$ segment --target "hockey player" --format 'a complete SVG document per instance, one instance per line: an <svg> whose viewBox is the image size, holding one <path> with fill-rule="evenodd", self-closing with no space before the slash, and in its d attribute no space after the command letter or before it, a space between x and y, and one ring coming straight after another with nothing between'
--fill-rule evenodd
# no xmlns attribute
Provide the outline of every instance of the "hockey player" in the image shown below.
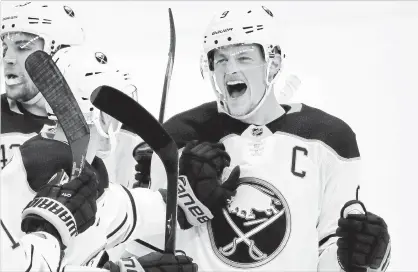
<svg viewBox="0 0 418 272"><path fill-rule="evenodd" d="M147 190L129 190L122 185L111 182L101 156L113 152L116 148L115 136L122 124L94 107L90 101L90 95L98 87L104 85L111 86L130 95L132 88L131 83L119 72L113 59L106 54L84 46L65 48L56 53L53 59L64 76L71 89L90 128L90 139L85 158L91 165L99 180L99 189L98 209L95 222L91 227L71 240L66 246L64 256L61 262L62 266L103 266L108 257L103 252L127 241L146 235L164 237L165 204L160 193ZM24 234L20 231L20 214L26 204L45 184L51 176L63 169L67 175L71 174L72 156L64 133L59 125L42 129L41 134L30 139L16 149L13 157L1 173L2 188L0 197L2 213L6 218L10 232L18 238ZM115 272L118 267L134 271L140 271L158 267L167 271L187 271L194 272L198 269L187 256L176 256L168 254L154 253L138 259L134 258L118 260L115 256L115 263L108 263L106 267ZM47 104L48 119L56 120L55 114Z"/></svg>
<svg viewBox="0 0 418 272"><path fill-rule="evenodd" d="M98 183L96 175L87 162L80 176L68 183L63 185L55 185L47 184L38 192L33 200L26 204L22 218L22 229L26 234L19 239L13 235L7 220L1 220L0 238L1 242L1 254L0 271L24 271L33 272L60 271L61 257L61 251L70 243L73 237L81 233L94 223L97 207L96 202L98 195Z"/></svg>
<svg viewBox="0 0 418 272"><path fill-rule="evenodd" d="M45 100L34 85L25 70L25 61L28 55L38 50L42 50L52 55L60 49L64 47L79 45L84 42L84 33L77 21L74 11L68 6L51 3L44 3L29 2L20 5L12 4L2 4L2 26L1 35L3 51L3 64L5 84L5 92L1 97L1 165L2 169L9 162L14 150L20 146L26 140L40 132L44 124L50 123L46 117Z"/></svg>
<svg viewBox="0 0 418 272"><path fill-rule="evenodd" d="M91 132L89 146L86 156L87 161L93 166L98 175L101 182L101 191L109 186L109 177L102 158L114 151L117 143L115 137L122 125L109 116L100 112L92 106L89 99L91 92L96 88L102 85L108 85L124 91L130 95L132 89L136 89L124 74L120 73L114 59L103 53L84 46L66 47L56 53L53 57L73 92L85 117ZM14 150L14 156L2 171L1 175L2 185L2 195L1 200L2 214L8 216L9 227L16 236L21 236L19 215L24 206L52 175L63 168L69 174L72 166L72 156L66 141L65 135L59 126L45 126L40 135L33 137ZM55 122L56 118L47 104L48 119ZM104 234L108 235L106 228L102 234L98 231L90 236L93 240L95 235L101 238ZM118 193L126 194L121 186L117 186ZM84 256L82 250L78 250L81 256L88 258L92 256ZM111 206L109 201L104 207ZM119 214L122 218L129 215ZM78 239L83 239L84 235L80 235ZM85 260L81 260L78 264L83 264ZM7 205L7 213L3 210ZM106 225L103 218L102 225ZM89 248L85 246L87 253Z"/></svg>
<svg viewBox="0 0 418 272"><path fill-rule="evenodd" d="M103 269L69 264L63 257L62 251L69 247L73 247L74 239L90 227L96 222L97 199L103 192L95 169L86 162L84 168L79 177L62 185L57 184L62 177L58 173L52 177L49 183L41 187L34 199L27 204L23 211L21 227L25 234L19 239L13 235L7 221L1 220L0 236L1 240L1 254L0 271L22 271L35 272L66 271L103 272L108 271L112 272L129 271L136 272L161 270L171 272L183 271L188 272L197 272L197 265L192 263L191 259L183 255L177 256L155 252L139 258L127 258L121 259L116 262L107 262L103 265Z"/></svg>
<svg viewBox="0 0 418 272"><path fill-rule="evenodd" d="M288 271L292 270L321 271L384 271L388 266L390 255L390 240L386 224L382 218L367 211L356 202L350 202L360 181L360 157L355 134L348 125L336 117L304 104L280 105L274 96L273 87L281 72L285 56L280 44L280 31L271 11L265 7L227 10L217 14L206 30L203 41L204 52L202 69L211 83L218 101L205 104L177 115L163 125L183 150L180 160L181 187L179 191L179 204L185 212L188 223L182 226L188 229L190 243L188 251L203 271L226 271L244 269L256 271ZM165 179L160 173L161 161L152 159L150 172L151 188L155 190L165 188ZM145 152L134 154L138 159L137 169L141 172L136 178L147 177L147 168L143 169L147 156ZM190 207L199 202L204 205L198 212ZM189 189L187 197L181 193L185 187ZM198 198L189 202L192 193ZM210 212L204 211L205 206Z"/></svg>
<svg viewBox="0 0 418 272"><path fill-rule="evenodd" d="M65 4L28 2L21 5L12 4L2 5L2 24L1 37L3 45L3 63L5 83L5 93L1 97L1 136L2 140L1 147L1 167L3 168L9 161L14 149L18 148L23 142L40 132L43 126L52 123L46 118L45 100L34 85L25 70L25 60L30 53L41 50L53 55L60 49L71 46L77 46L83 44L85 39L84 31L78 22L76 12ZM129 187L131 176L127 179L128 172L119 171L120 165L134 167L135 162L130 156L123 156L127 150L131 150L139 142L139 138L131 134L125 129L115 138L120 144L121 150L106 158L105 162L110 169L110 175ZM120 71L121 75L128 79L130 75ZM136 88L131 92L136 95Z"/></svg>

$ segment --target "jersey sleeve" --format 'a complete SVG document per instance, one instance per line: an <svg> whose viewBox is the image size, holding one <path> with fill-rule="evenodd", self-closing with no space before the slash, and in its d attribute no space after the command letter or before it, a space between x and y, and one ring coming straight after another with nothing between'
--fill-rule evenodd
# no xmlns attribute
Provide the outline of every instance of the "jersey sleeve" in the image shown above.
<svg viewBox="0 0 418 272"><path fill-rule="evenodd" d="M8 226L13 234L20 237L23 233L20 231L21 213L24 208L30 200L32 200L35 195L35 193L28 184L26 171L22 161L22 157L19 149L15 149L14 154L11 160L1 172L0 201L0 213L3 219L8 222Z"/></svg>
<svg viewBox="0 0 418 272"><path fill-rule="evenodd" d="M107 248L113 247L121 243L134 240L143 237L155 235L164 235L165 208L166 206L161 195L157 190L156 192L143 188L128 189L122 186L116 185L113 190L112 198L106 201L101 218L105 218L108 223L107 234ZM118 201L120 205L113 205L114 201Z"/></svg>
<svg viewBox="0 0 418 272"><path fill-rule="evenodd" d="M340 216L340 212L345 203L351 200L355 199L357 187L361 184L361 162L356 139L354 132L347 126L329 135L328 142L331 146L325 145L322 151L322 160L320 170L322 185L319 206L320 211L317 225L320 259L319 257L318 271L328 271L326 270L340 271L340 267L337 259L337 246L336 244L337 238L335 234Z"/></svg>
<svg viewBox="0 0 418 272"><path fill-rule="evenodd" d="M6 271L15 272L19 271L36 272L47 272L58 271L60 260L60 256L61 252L59 243L54 236L44 232L37 232L25 235L13 246L8 243L7 238L3 239L1 245L2 249L1 254L0 271ZM6 235L2 226L0 237L7 236Z"/></svg>
<svg viewBox="0 0 418 272"><path fill-rule="evenodd" d="M122 243L122 248L134 255L139 256L149 253L149 250L138 243L134 240L140 239L158 248L164 249L165 229L166 204L160 191L155 191L145 188L128 189L120 186L127 196L124 199L125 204L123 204L125 211L119 208L116 212L118 212L119 222L124 225L119 225L116 222L109 224L108 233L109 238L107 242L106 249L112 248ZM127 219L121 219L126 213ZM119 198L119 203L123 198Z"/></svg>

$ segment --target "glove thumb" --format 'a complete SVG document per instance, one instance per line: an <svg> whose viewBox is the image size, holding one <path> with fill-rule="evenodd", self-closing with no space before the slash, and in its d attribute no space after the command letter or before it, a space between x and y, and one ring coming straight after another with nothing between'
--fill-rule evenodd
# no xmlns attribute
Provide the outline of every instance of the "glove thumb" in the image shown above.
<svg viewBox="0 0 418 272"><path fill-rule="evenodd" d="M240 168L239 166L235 166L229 175L228 179L223 182L224 183L220 186L230 191L235 191L238 185L240 174Z"/></svg>

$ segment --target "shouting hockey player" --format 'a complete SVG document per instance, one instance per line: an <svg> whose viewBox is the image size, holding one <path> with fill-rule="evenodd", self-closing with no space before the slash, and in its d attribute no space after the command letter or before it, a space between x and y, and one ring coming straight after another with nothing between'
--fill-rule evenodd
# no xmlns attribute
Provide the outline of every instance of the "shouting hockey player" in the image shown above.
<svg viewBox="0 0 418 272"><path fill-rule="evenodd" d="M177 115L163 125L183 150L180 160L180 171L179 204L185 212L187 221L182 227L188 229L190 243L187 250L203 271L225 271L241 269L249 269L255 271L340 271L340 266L345 272L371 270L384 271L389 263L390 251L390 240L386 224L382 218L368 211L355 209L357 202L350 202L360 181L359 171L360 157L355 134L348 125L338 118L305 104L281 105L274 95L273 87L282 70L285 54L280 45L280 31L271 11L264 7L227 10L217 14L206 30L203 40L204 53L202 68L216 93L217 101L205 104ZM155 190L165 188L164 177L160 173L161 162L153 159L151 163L151 188ZM146 176L146 155L139 150L137 170L141 172L139 178ZM192 204L198 202L204 206L197 211ZM353 210L360 214L350 214Z"/></svg>
<svg viewBox="0 0 418 272"><path fill-rule="evenodd" d="M90 129L90 139L87 150L86 157L99 181L99 195L96 219L92 226L66 243L65 253L61 263L70 266L103 266L107 256L103 252L127 241L145 236L164 236L165 205L160 193L146 189L140 190L129 190L122 185L111 182L101 156L113 152L117 146L114 136L121 127L121 123L94 107L90 101L90 95L96 88L105 85L118 89L131 96L132 85L118 70L114 60L106 54L84 46L63 48L52 57L65 78L75 97ZM2 187L1 194L2 213L8 223L8 228L13 235L18 238L24 234L20 230L20 213L35 193L42 189L51 177L63 168L68 176L72 166L72 155L64 133L59 124L51 127L45 127L40 134L23 143L15 152L10 162L3 170L1 174ZM155 252L138 259L134 257L120 260L115 257L115 263L109 262L104 266L114 272L125 269L136 271L159 268L174 272L181 271L196 272L197 267L189 257ZM48 119L56 120L55 114L47 104Z"/></svg>
<svg viewBox="0 0 418 272"><path fill-rule="evenodd" d="M3 46L3 60L5 84L5 93L1 97L1 136L2 140L1 147L1 169L9 162L14 150L20 146L26 140L40 132L43 126L50 123L46 116L45 100L34 85L25 70L25 62L28 55L38 50L42 50L53 55L62 48L81 45L85 39L85 34L77 20L77 13L67 5L52 3L45 3L29 2L21 5L11 4L2 4L2 24L1 35ZM132 178L127 171L119 171L120 165L134 167L135 161L129 156L124 156L125 152L130 152L139 141L138 137L124 129L117 135L116 139L120 144L121 149L105 159L105 164L110 168L109 175L123 183L124 185L129 186ZM130 77L124 73L120 70L121 76ZM133 94L137 95L136 90L132 90Z"/></svg>

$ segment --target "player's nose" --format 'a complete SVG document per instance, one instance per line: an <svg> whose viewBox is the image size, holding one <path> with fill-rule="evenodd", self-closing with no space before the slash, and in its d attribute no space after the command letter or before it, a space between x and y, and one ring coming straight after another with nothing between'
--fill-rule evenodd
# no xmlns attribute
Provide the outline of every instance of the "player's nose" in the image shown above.
<svg viewBox="0 0 418 272"><path fill-rule="evenodd" d="M237 64L235 59L232 58L228 60L226 66L226 71L225 69L226 74L236 74L239 70L239 68Z"/></svg>
<svg viewBox="0 0 418 272"><path fill-rule="evenodd" d="M16 54L16 53L12 51L15 51L9 48L8 50L5 50L3 58L3 61L5 65L15 65L17 61Z"/></svg>
<svg viewBox="0 0 418 272"><path fill-rule="evenodd" d="M6 55L3 59L4 64L7 65L15 65L16 63L16 58L14 57L10 57Z"/></svg>

